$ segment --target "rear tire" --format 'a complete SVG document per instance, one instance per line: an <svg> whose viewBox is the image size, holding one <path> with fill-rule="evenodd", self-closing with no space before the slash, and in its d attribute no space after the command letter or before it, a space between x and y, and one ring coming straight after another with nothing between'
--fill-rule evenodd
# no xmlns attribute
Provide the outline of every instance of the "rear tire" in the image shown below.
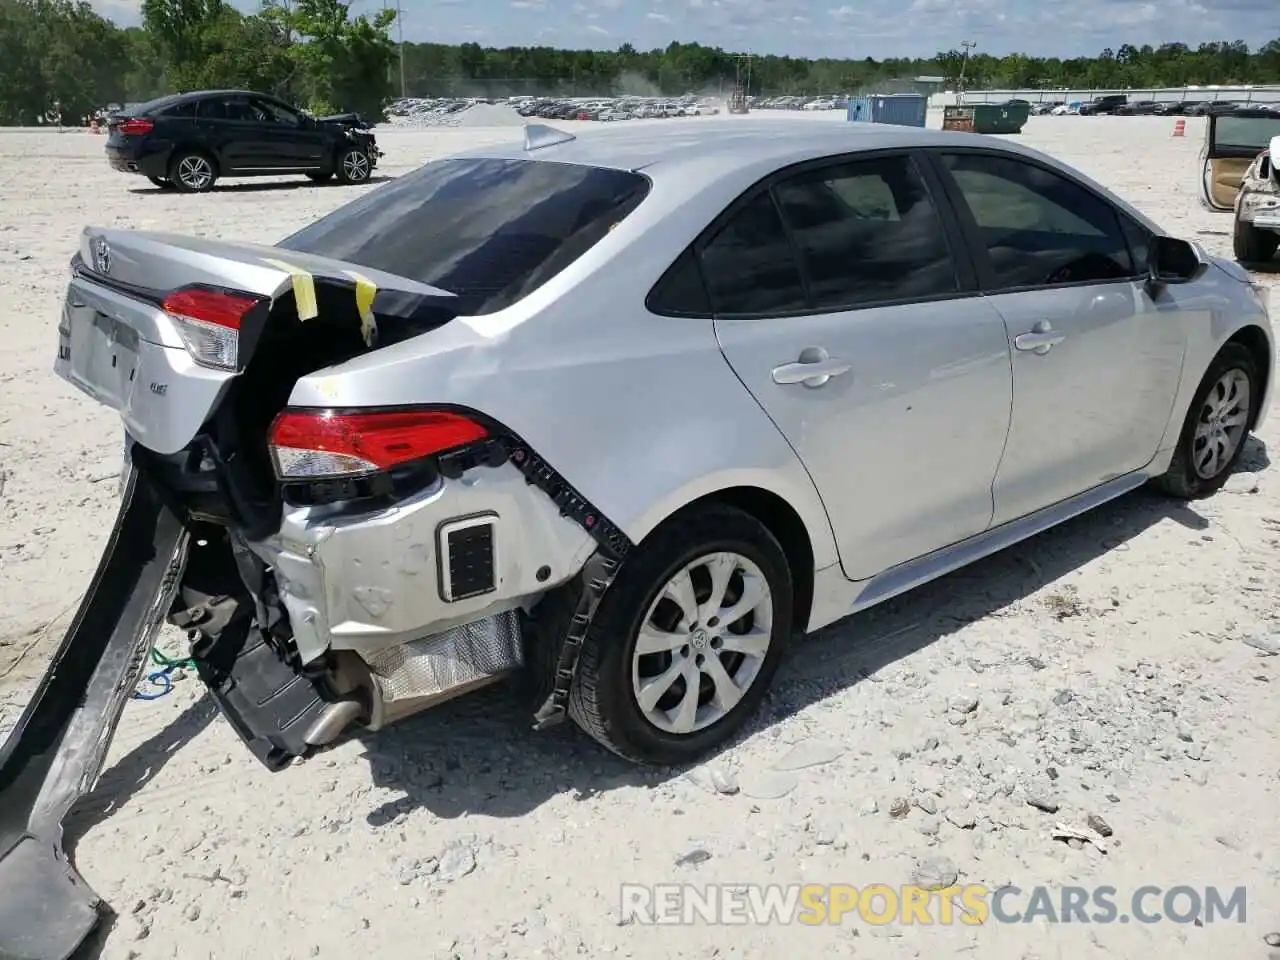
<svg viewBox="0 0 1280 960"><path fill-rule="evenodd" d="M1265 263L1273 257L1280 246L1280 235L1272 232L1258 229L1246 222L1236 219L1233 232L1233 251L1237 260L1243 263Z"/></svg>
<svg viewBox="0 0 1280 960"><path fill-rule="evenodd" d="M1251 353L1239 343L1227 343L1211 362L1190 405L1172 461L1166 473L1154 481L1154 487L1164 494L1183 499L1199 499L1212 495L1224 485L1241 456L1261 398L1261 382L1256 364Z"/></svg>
<svg viewBox="0 0 1280 960"><path fill-rule="evenodd" d="M217 179L217 170L215 162L208 155L196 150L183 150L175 154L171 161L169 178L174 188L183 193L201 193L211 190Z"/></svg>
<svg viewBox="0 0 1280 960"><path fill-rule="evenodd" d="M583 645L570 701L570 715L584 731L616 754L638 763L676 765L692 761L727 742L756 711L783 655L792 630L793 584L785 553L770 531L751 515L724 505L697 506L668 521L632 551L600 603ZM642 636L649 652L636 652Z"/></svg>
<svg viewBox="0 0 1280 960"><path fill-rule="evenodd" d="M171 181L166 178L149 176L148 179L152 184L161 189L172 189L173 185Z"/></svg>
<svg viewBox="0 0 1280 960"><path fill-rule="evenodd" d="M307 178L317 183L321 183L326 182L333 177L333 171L328 171L326 172L313 172L305 174Z"/></svg>
<svg viewBox="0 0 1280 960"><path fill-rule="evenodd" d="M336 176L340 183L352 185L366 182L370 179L372 172L372 159L369 154L364 148L356 146L350 146L339 151L335 168Z"/></svg>

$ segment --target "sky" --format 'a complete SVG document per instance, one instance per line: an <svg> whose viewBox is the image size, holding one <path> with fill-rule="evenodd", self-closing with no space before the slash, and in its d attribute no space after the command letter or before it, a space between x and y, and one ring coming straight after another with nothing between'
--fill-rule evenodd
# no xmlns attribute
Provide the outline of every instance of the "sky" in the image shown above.
<svg viewBox="0 0 1280 960"><path fill-rule="evenodd" d="M939 50L958 49L961 40L975 40L978 51L1000 56L1017 51L1035 56L1094 56L1106 47L1181 42L1194 46L1203 42L1245 40L1253 48L1280 36L1280 0L401 0L405 40L448 43L476 42L486 46L544 45L566 48L615 49L625 41L642 50L665 46L672 41L697 42L732 50L809 57L863 58L930 57ZM97 10L122 25L138 24L138 0L94 0ZM353 0L353 12L368 12L396 0ZM231 0L239 8L251 13L259 0Z"/></svg>

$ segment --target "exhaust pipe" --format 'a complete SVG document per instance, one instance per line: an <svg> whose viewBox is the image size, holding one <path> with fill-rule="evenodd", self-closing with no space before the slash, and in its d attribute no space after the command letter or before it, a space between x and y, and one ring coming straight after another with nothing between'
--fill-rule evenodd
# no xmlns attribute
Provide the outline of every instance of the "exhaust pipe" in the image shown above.
<svg viewBox="0 0 1280 960"><path fill-rule="evenodd" d="M95 785L122 711L143 672L148 651L173 602L185 567L187 532L132 465L128 466L117 520L91 584L34 697L0 750L0 960L68 960L109 909L79 875L62 848L63 820L75 802Z"/></svg>

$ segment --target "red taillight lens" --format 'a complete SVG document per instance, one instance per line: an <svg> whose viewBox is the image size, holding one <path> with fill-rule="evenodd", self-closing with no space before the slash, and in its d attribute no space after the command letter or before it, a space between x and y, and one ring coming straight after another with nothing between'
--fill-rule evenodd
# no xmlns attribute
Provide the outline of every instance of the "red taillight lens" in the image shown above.
<svg viewBox="0 0 1280 960"><path fill-rule="evenodd" d="M150 133L154 128L154 122L148 119L138 118L132 118L122 121L117 128L118 132L125 135L142 135Z"/></svg>
<svg viewBox="0 0 1280 960"><path fill-rule="evenodd" d="M467 445L487 437L489 433L484 426L461 414L443 411L404 411L345 413L317 411L287 411L277 416L269 431L269 444L279 479L322 479L357 475L381 470Z"/></svg>
<svg viewBox="0 0 1280 960"><path fill-rule="evenodd" d="M242 294L203 288L187 288L170 293L162 302L163 309L174 321L192 357L201 365L224 370L235 370L238 366L238 336L243 317L261 301L257 298Z"/></svg>

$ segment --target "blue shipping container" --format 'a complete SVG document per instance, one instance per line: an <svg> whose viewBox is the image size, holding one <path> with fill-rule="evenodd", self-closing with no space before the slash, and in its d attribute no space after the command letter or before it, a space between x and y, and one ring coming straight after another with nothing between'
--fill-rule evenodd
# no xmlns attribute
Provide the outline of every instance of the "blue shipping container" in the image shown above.
<svg viewBox="0 0 1280 960"><path fill-rule="evenodd" d="M907 126L922 127L926 126L927 97L919 94L887 94L864 97L850 98L848 102L847 119L851 121L882 123Z"/></svg>

